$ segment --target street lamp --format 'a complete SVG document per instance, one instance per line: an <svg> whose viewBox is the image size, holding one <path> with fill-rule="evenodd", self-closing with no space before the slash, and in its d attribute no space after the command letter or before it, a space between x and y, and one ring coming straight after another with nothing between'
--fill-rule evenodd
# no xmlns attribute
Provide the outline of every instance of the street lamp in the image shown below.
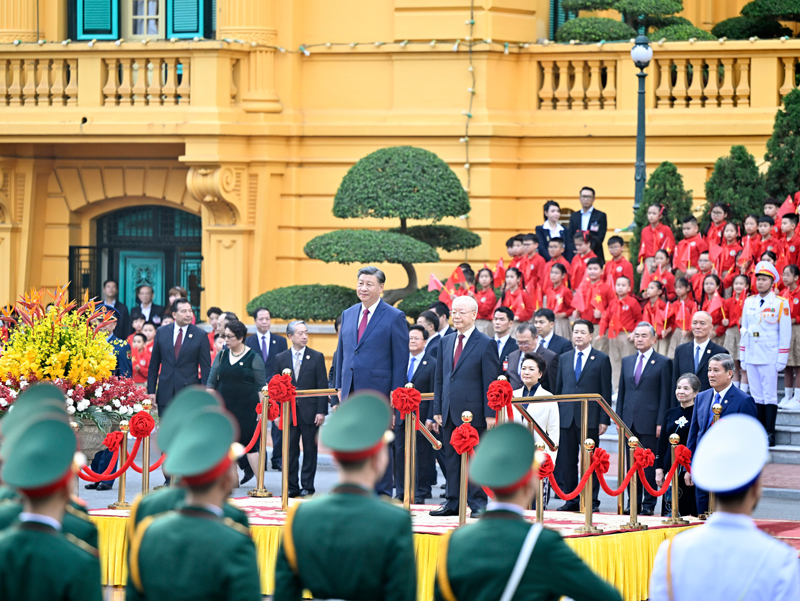
<svg viewBox="0 0 800 601"><path fill-rule="evenodd" d="M631 51L631 57L635 65L640 70L637 74L638 80L638 115L635 172L635 191L634 214L640 205L646 181L645 146L645 79L647 75L644 70L648 67L653 55L653 51L648 39L645 35L638 35L635 40L635 44Z"/></svg>

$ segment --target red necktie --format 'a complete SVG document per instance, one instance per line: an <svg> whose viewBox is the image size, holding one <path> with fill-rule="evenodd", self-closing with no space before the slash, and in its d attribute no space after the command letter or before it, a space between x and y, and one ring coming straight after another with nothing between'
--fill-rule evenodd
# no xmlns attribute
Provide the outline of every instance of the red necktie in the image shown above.
<svg viewBox="0 0 800 601"><path fill-rule="evenodd" d="M369 311L368 309L364 309L363 316L358 329L357 341L359 343L366 328L368 323L368 319Z"/></svg>
<svg viewBox="0 0 800 601"><path fill-rule="evenodd" d="M182 344L182 337L183 339L182 329L179 328L179 330L174 346L174 351L176 361L179 355Z"/></svg>
<svg viewBox="0 0 800 601"><path fill-rule="evenodd" d="M463 343L464 335L459 333L458 338L458 342L455 351L454 356L453 368L454 370L462 353L463 349Z"/></svg>

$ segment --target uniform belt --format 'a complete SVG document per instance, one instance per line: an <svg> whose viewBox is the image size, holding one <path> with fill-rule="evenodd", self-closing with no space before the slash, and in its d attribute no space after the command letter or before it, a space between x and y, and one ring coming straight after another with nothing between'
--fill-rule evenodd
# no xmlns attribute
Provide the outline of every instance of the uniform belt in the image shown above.
<svg viewBox="0 0 800 601"><path fill-rule="evenodd" d="M760 337L760 332L756 331L750 333L754 337Z"/></svg>

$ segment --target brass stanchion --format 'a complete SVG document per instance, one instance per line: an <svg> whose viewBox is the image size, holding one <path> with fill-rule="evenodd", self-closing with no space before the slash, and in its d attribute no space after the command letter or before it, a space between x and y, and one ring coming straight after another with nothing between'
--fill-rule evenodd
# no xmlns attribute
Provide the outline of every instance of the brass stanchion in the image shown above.
<svg viewBox="0 0 800 601"><path fill-rule="evenodd" d="M504 412L505 409L498 411L496 416L495 427L500 425L504 423L506 419ZM497 381L508 381L507 376L501 375L497 377Z"/></svg>
<svg viewBox="0 0 800 601"><path fill-rule="evenodd" d="M630 481L629 499L630 513L630 522L621 527L626 530L646 530L647 526L638 522L638 504L637 499L638 495L637 491L638 475L635 470ZM635 462L635 451L638 446L638 438L631 436L628 442L629 449L630 465L633 466ZM624 490L622 494L624 497Z"/></svg>
<svg viewBox="0 0 800 601"><path fill-rule="evenodd" d="M617 483L618 487L623 480L626 472L625 467L625 459L626 453L625 436L624 431L617 427L618 439L618 452ZM618 515L624 515L624 492L617 497L617 507Z"/></svg>
<svg viewBox="0 0 800 601"><path fill-rule="evenodd" d="M466 511L468 503L468 480L469 476L468 472L469 454L470 453L466 452L461 455L461 473L459 501L459 526L463 526L466 522ZM463 423L471 423L473 416L472 412L466 411L461 415Z"/></svg>
<svg viewBox="0 0 800 601"><path fill-rule="evenodd" d="M260 498L265 498L272 497L272 493L265 488L264 481L264 476L266 468L266 443L269 421L268 417L269 403L269 395L267 386L263 386L262 392L260 430L259 451L259 457L256 487L248 492L248 496Z"/></svg>
<svg viewBox="0 0 800 601"><path fill-rule="evenodd" d="M404 508L410 510L411 503L415 497L416 439L416 415L412 412L406 417L405 421L404 474ZM404 388L414 388L413 383L407 383Z"/></svg>
<svg viewBox="0 0 800 601"><path fill-rule="evenodd" d="M282 418L282 477L281 506L283 511L287 512L289 507L288 496L289 458L289 451L291 420L291 404L288 400L283 403ZM282 375L292 375L292 370L288 368L283 370Z"/></svg>
<svg viewBox="0 0 800 601"><path fill-rule="evenodd" d="M704 520L711 516L715 510L715 495L713 492L709 492L708 508L707 512L700 516L699 517ZM713 418L712 425L716 424L720 418L722 410L722 404L716 403L712 405Z"/></svg>
<svg viewBox="0 0 800 601"><path fill-rule="evenodd" d="M672 486L671 499L672 509L670 518L663 520L663 524L676 525L685 525L689 523L688 521L680 518L678 509L679 501L678 493L679 485L679 477L677 468L673 474L671 485ZM676 449L680 441L680 437L676 432L670 435L669 440L671 447L671 464L674 465L676 460Z"/></svg>
<svg viewBox="0 0 800 601"><path fill-rule="evenodd" d="M585 525L576 529L576 532L584 534L602 533L603 530L594 526L592 522L593 518L592 495L593 497L593 478L590 476L587 481L582 494L584 497L584 503ZM585 456L586 460L586 470L591 465L592 457L595 447L595 442L591 439L586 439L584 443Z"/></svg>
<svg viewBox="0 0 800 601"><path fill-rule="evenodd" d="M126 471L119 476L118 501L110 504L108 507L111 509L126 509L130 507L130 504L126 502ZM119 457L119 466L124 465L127 460L127 439L129 428L129 423L126 419L119 422L120 431L124 434L120 444Z"/></svg>
<svg viewBox="0 0 800 601"><path fill-rule="evenodd" d="M581 400L581 440L587 441L588 437L588 400ZM587 468L589 459L586 451L581 450L580 457L580 473L583 474ZM585 494L581 493L579 502L580 506L579 510L584 513L585 509Z"/></svg>
<svg viewBox="0 0 800 601"><path fill-rule="evenodd" d="M538 523L543 524L544 501L544 482L542 478L538 478L537 490L535 499L536 505L536 522ZM545 446L543 442L537 442L535 445L538 452L545 453Z"/></svg>
<svg viewBox="0 0 800 601"><path fill-rule="evenodd" d="M141 494L145 495L149 493L150 455L150 435L141 439L143 447L142 462L142 490ZM152 403L149 399L142 402L143 411L150 413L152 407Z"/></svg>

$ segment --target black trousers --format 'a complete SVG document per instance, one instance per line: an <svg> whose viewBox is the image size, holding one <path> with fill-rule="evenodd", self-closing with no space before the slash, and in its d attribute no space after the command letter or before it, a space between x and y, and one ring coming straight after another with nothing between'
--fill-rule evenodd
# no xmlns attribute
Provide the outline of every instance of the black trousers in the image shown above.
<svg viewBox="0 0 800 601"><path fill-rule="evenodd" d="M100 474L106 470L113 456L112 452L106 449L104 449L96 453L91 463L90 469L94 472ZM114 480L103 480L113 487ZM117 466L116 462L114 467L111 471L113 472L117 470Z"/></svg>
<svg viewBox="0 0 800 601"><path fill-rule="evenodd" d="M435 474L435 464L432 454L433 448L420 432L415 432L416 439L415 478L415 497L424 497L431 494L432 478ZM394 476L397 498L404 498L405 458L405 423L398 420L394 428L395 440ZM434 474L430 474L433 469Z"/></svg>
<svg viewBox="0 0 800 601"><path fill-rule="evenodd" d="M644 509L655 510L657 498L646 491L641 483L637 483L637 513ZM637 437L640 443L643 447L651 450L655 456L657 447L657 439L655 435L647 434L642 434L631 427L632 434ZM652 488L656 489L655 476L656 466L654 465L644 469L645 478ZM626 469L630 470L630 453L626 453ZM630 507L630 486L628 489L628 507ZM620 480L625 475L620 475Z"/></svg>
<svg viewBox="0 0 800 601"><path fill-rule="evenodd" d="M439 450L432 449L431 456L432 461L431 482L431 487L437 483L438 477L436 470L436 464L438 464L441 471L446 481L447 475L447 467L445 458L444 445ZM443 442L442 433L441 432L435 432L431 431L434 437L441 442Z"/></svg>
<svg viewBox="0 0 800 601"><path fill-rule="evenodd" d="M276 421L273 421L271 425L271 436L273 447L271 462L273 469L281 469L282 453L282 430L278 428Z"/></svg>
<svg viewBox="0 0 800 601"><path fill-rule="evenodd" d="M302 488L312 494L316 491L314 483L317 466L318 448L317 444L318 426L307 423L303 420L298 418L298 425L290 427L288 493L299 493ZM303 449L303 459L300 479L298 485L298 474L301 438Z"/></svg>
<svg viewBox="0 0 800 601"><path fill-rule="evenodd" d="M568 427L560 429L559 449L554 473L557 482L563 493L568 494L575 490L582 474L579 474L579 463L580 453L583 448L583 440L581 440L581 428L574 424ZM597 476L593 474L592 479L593 483L592 494L594 512L600 507L598 497L600 488ZM599 427L589 428L587 436L599 444ZM571 506L579 507L579 498L577 497L571 501L566 503Z"/></svg>
<svg viewBox="0 0 800 601"><path fill-rule="evenodd" d="M458 509L461 483L461 457L450 444L452 434L456 427L448 412L443 430L443 445L446 467L446 506L451 509ZM469 508L474 511L484 509L488 500L484 490L469 482L467 500ZM475 427L481 437L486 429L485 427Z"/></svg>

